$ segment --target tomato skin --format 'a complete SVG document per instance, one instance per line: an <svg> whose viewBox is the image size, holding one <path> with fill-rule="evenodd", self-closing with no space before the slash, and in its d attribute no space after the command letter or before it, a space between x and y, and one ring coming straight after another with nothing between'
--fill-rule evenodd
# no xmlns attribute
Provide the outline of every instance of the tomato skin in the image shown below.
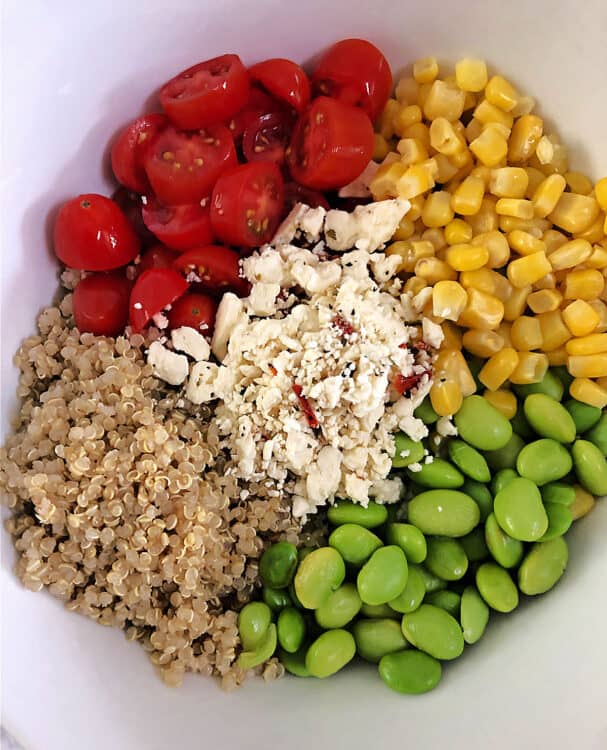
<svg viewBox="0 0 607 750"><path fill-rule="evenodd" d="M127 264L136 257L139 252L141 244L132 226L118 205L107 197L96 194L83 194L68 201L60 208L54 227L54 250L59 260L69 267L80 270L95 271L111 270Z"/></svg>
<svg viewBox="0 0 607 750"><path fill-rule="evenodd" d="M291 173L295 181L306 187L318 190L334 190L347 184L360 175L370 160L373 152L374 133L372 123L363 110L335 99L322 96L315 99L305 113L301 115L295 127L287 154L287 159Z"/></svg>
<svg viewBox="0 0 607 750"><path fill-rule="evenodd" d="M256 86L251 86L250 93L246 105L232 117L227 120L226 124L236 143L240 142L246 129L250 124L258 119L261 115L281 111L282 108L280 104L265 92Z"/></svg>
<svg viewBox="0 0 607 750"><path fill-rule="evenodd" d="M118 205L121 209L141 242L142 247L147 247L156 243L157 239L149 230L146 226L143 219L142 212L143 207L142 200L142 196L128 190L124 187L120 187L113 193L112 198Z"/></svg>
<svg viewBox="0 0 607 750"><path fill-rule="evenodd" d="M141 255L141 259L136 268L139 275L147 270L161 268L171 268L175 257L175 252L171 250L167 247L161 244L156 244L148 249Z"/></svg>
<svg viewBox="0 0 607 750"><path fill-rule="evenodd" d="M249 124L243 133L242 148L245 159L249 162L256 161L270 161L280 165L284 163L286 155L286 151L292 131L293 119L285 112L275 112L261 115Z"/></svg>
<svg viewBox="0 0 607 750"><path fill-rule="evenodd" d="M131 289L131 282L124 276L118 273L108 274L99 274L88 275L80 281L73 292L73 310L76 326L80 332L88 332L102 336L115 336L123 332L128 322L129 306L129 297Z"/></svg>
<svg viewBox="0 0 607 750"><path fill-rule="evenodd" d="M301 67L290 60L282 58L272 58L256 64L249 68L249 74L253 80L262 85L272 96L290 106L300 113L308 106L311 96L311 86L307 75Z"/></svg>
<svg viewBox="0 0 607 750"><path fill-rule="evenodd" d="M304 203L312 208L321 207L329 211L330 204L322 192L307 188L294 182L287 182L285 185L285 213L287 213L298 203Z"/></svg>
<svg viewBox="0 0 607 750"><path fill-rule="evenodd" d="M249 294L250 285L240 274L240 257L238 253L228 248L217 245L210 245L191 250L178 256L173 263L173 268L188 278L191 273L197 277L191 281L206 291L213 293L221 293L230 290L241 296Z"/></svg>
<svg viewBox="0 0 607 750"><path fill-rule="evenodd" d="M359 39L345 39L338 42L328 49L321 58L312 76L313 87L318 93L331 96L347 103L363 108L373 122L377 119L390 95L392 88L392 73L388 62L380 50L367 40Z"/></svg>
<svg viewBox="0 0 607 750"><path fill-rule="evenodd" d="M148 198L142 210L143 220L147 227L160 242L170 248L177 251L184 251L194 247L212 243L214 238L210 217L210 197L207 201L207 205L203 207L199 203L174 206L165 206L153 199Z"/></svg>
<svg viewBox="0 0 607 750"><path fill-rule="evenodd" d="M259 161L238 166L224 173L217 182L213 191L211 205L211 220L214 234L226 244L244 247L256 247L270 241L279 225L284 210L284 188L282 175L277 165L271 162Z"/></svg>
<svg viewBox="0 0 607 750"><path fill-rule="evenodd" d="M218 305L217 300L208 295L194 292L190 292L179 298L173 305L168 314L169 327L173 329L185 326L193 328L208 337L212 336L216 312Z"/></svg>
<svg viewBox="0 0 607 750"><path fill-rule="evenodd" d="M111 154L112 169L118 181L127 188L137 193L145 193L149 187L149 182L143 166L143 159L150 142L169 123L165 115L158 113L153 113L138 118L129 124L119 135L112 147Z"/></svg>
<svg viewBox="0 0 607 750"><path fill-rule="evenodd" d="M162 86L159 96L161 105L173 123L180 128L193 130L226 121L245 106L250 88L249 74L238 56L233 54L226 54L197 64L183 71Z"/></svg>
<svg viewBox="0 0 607 750"><path fill-rule="evenodd" d="M161 268L155 268L143 272L137 279L130 293L129 308L129 319L134 332L141 332L154 316L173 303L187 291L188 284L183 277L173 269Z"/></svg>

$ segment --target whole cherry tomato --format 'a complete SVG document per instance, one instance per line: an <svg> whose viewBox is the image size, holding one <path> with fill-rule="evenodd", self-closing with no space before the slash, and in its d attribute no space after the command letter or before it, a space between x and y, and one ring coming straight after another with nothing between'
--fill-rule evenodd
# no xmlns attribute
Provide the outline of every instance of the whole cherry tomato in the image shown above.
<svg viewBox="0 0 607 750"><path fill-rule="evenodd" d="M120 134L112 146L111 157L112 168L118 181L127 188L137 193L144 193L149 189L149 184L143 164L144 155L151 141L168 123L166 116L156 113L143 116L130 123Z"/></svg>
<svg viewBox="0 0 607 750"><path fill-rule="evenodd" d="M96 335L109 336L115 336L123 332L128 322L129 306L129 297L132 285L125 276L119 273L100 273L87 276L80 281L73 292L73 310L76 326L80 332L89 332Z"/></svg>

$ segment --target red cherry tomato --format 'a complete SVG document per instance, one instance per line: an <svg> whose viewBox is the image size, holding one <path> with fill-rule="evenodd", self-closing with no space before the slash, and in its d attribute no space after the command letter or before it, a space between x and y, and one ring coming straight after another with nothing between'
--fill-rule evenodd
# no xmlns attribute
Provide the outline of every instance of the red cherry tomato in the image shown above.
<svg viewBox="0 0 607 750"><path fill-rule="evenodd" d="M292 133L293 119L285 112L275 112L261 115L246 128L243 135L242 148L244 156L247 161L271 161L280 165L284 163L286 150Z"/></svg>
<svg viewBox="0 0 607 750"><path fill-rule="evenodd" d="M203 207L199 203L174 206L165 206L153 199L148 198L142 210L143 220L148 228L161 243L174 250L181 251L194 247L211 243L214 238L211 225L209 204Z"/></svg>
<svg viewBox="0 0 607 750"><path fill-rule="evenodd" d="M141 196L120 186L111 197L116 202L123 212L139 238L143 247L147 247L156 243L157 239L146 226L143 219L142 212L143 205Z"/></svg>
<svg viewBox="0 0 607 750"><path fill-rule="evenodd" d="M360 109L332 98L322 96L314 100L306 112L300 117L293 133L287 156L291 174L296 181L307 187L319 190L331 190L344 186L360 175L370 160L373 152L374 134L372 125L368 116Z"/></svg>
<svg viewBox="0 0 607 750"><path fill-rule="evenodd" d="M215 245L212 245L191 250L178 256L173 263L173 268L185 276L188 281L198 284L207 291L214 293L223 292L229 289L242 296L247 295L249 291L249 284L240 274L240 257L238 253L228 248Z"/></svg>
<svg viewBox="0 0 607 750"><path fill-rule="evenodd" d="M143 116L130 123L120 134L113 145L111 153L112 168L118 181L126 187L137 193L143 193L148 190L149 184L143 165L143 157L151 141L167 124L168 120L164 115L156 113Z"/></svg>
<svg viewBox="0 0 607 750"><path fill-rule="evenodd" d="M222 125L214 125L195 133L184 132L170 126L156 136L151 143L144 158L144 167L153 189L159 200L166 204L173 205L196 203L208 195L220 174L227 168L237 163L237 159L233 140L227 128Z"/></svg>
<svg viewBox="0 0 607 750"><path fill-rule="evenodd" d="M309 104L311 93L310 83L306 73L300 66L288 59L274 58L259 63L249 68L249 74L252 80L258 82L274 97L292 107L300 114Z"/></svg>
<svg viewBox="0 0 607 750"><path fill-rule="evenodd" d="M321 206L327 210L330 208L329 202L321 192L307 188L294 182L287 182L285 185L285 212L287 213L298 203L303 203L313 208Z"/></svg>
<svg viewBox="0 0 607 750"><path fill-rule="evenodd" d="M140 262L136 266L139 275L147 270L161 268L171 268L175 257L175 252L163 245L157 244L147 250L142 254Z"/></svg>
<svg viewBox="0 0 607 750"><path fill-rule="evenodd" d="M57 256L65 265L75 269L95 271L110 270L129 263L139 252L141 244L128 220L117 204L107 197L96 194L83 194L64 203L57 216L54 227L54 249Z"/></svg>
<svg viewBox="0 0 607 750"><path fill-rule="evenodd" d="M252 85L247 103L244 108L226 121L227 126L236 142L239 142L242 137L245 130L250 123L256 121L261 115L278 111L282 109L280 104L267 94L267 93Z"/></svg>
<svg viewBox="0 0 607 750"><path fill-rule="evenodd" d="M316 91L321 94L331 96L349 104L362 107L373 122L378 117L390 95L392 87L392 73L388 62L380 50L371 43L362 39L345 39L333 45L321 58L312 76L312 82Z"/></svg>
<svg viewBox="0 0 607 750"><path fill-rule="evenodd" d="M145 328L154 315L163 311L167 306L172 304L188 290L188 284L182 276L174 270L169 268L154 268L146 271L139 276L134 285L130 294L129 307L129 317L132 328L135 332L139 332Z"/></svg>
<svg viewBox="0 0 607 750"><path fill-rule="evenodd" d="M238 166L224 173L217 182L213 191L211 205L211 220L214 233L219 239L227 244L246 247L257 247L269 241L275 233L283 214L284 196L283 180L279 168L273 163L260 161Z"/></svg>
<svg viewBox="0 0 607 750"><path fill-rule="evenodd" d="M217 307L217 301L209 295L192 292L184 295L175 302L168 314L169 324L170 328L175 329L183 326L192 327L207 336L211 336L213 332L215 318Z"/></svg>
<svg viewBox="0 0 607 750"><path fill-rule="evenodd" d="M76 326L81 332L89 332L96 335L109 336L114 336L124 331L128 321L129 305L129 297L131 289L131 282L123 275L116 273L112 274L96 274L87 276L80 281L73 292L73 310Z"/></svg>
<svg viewBox="0 0 607 750"><path fill-rule="evenodd" d="M200 63L181 72L162 87L159 97L161 105L171 120L180 128L192 130L225 121L245 106L250 88L249 76L239 57L233 54L227 54Z"/></svg>

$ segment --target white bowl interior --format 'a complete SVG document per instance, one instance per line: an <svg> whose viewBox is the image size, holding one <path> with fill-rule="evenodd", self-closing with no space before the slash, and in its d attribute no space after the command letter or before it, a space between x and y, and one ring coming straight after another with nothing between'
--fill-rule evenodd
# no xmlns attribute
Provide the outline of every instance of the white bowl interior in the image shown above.
<svg viewBox="0 0 607 750"><path fill-rule="evenodd" d="M607 66L607 7L604 2L468 0L467 4L440 1L380 0L358 7L346 0L305 0L297 3L272 0L208 2L204 0L109 0L9 3L4 5L4 167L2 171L2 432L15 408L16 371L10 360L20 340L32 332L36 312L50 301L56 289L56 270L47 241L52 212L64 199L80 192L108 191L107 143L120 126L147 107L157 86L184 66L226 51L236 51L249 62L282 55L304 62L334 40L348 36L368 37L386 52L396 70L421 55L434 54L451 63L463 55L482 56L540 102L542 113L572 148L573 164L594 174L607 173L605 74ZM605 593L607 506L606 500L572 533L569 571L559 588L507 617L495 617L484 640L448 669L439 690L420 698L402 698L388 691L369 669L352 670L326 681L287 679L271 685L251 683L237 693L224 695L212 681L190 676L180 690L169 690L158 680L144 654L117 632L68 614L51 596L26 592L12 575L13 552L6 533L2 531L2 614L3 722L28 750L156 749L202 745L225 749L343 745L353 749L398 742L420 749L447 743L452 747L607 748L604 676L607 672L607 597Z"/></svg>

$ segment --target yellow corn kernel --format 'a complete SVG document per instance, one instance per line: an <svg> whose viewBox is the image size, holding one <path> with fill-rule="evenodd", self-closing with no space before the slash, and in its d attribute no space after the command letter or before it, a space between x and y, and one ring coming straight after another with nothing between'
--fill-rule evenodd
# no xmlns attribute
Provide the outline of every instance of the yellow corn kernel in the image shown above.
<svg viewBox="0 0 607 750"><path fill-rule="evenodd" d="M607 222L606 215L600 212L596 220L585 230L583 232L575 233L574 237L580 239L584 239L592 243L601 242L604 238L605 234L604 227Z"/></svg>
<svg viewBox="0 0 607 750"><path fill-rule="evenodd" d="M495 75L489 81L485 89L485 96L491 103L505 111L510 112L517 104L519 97L519 93L511 83L501 76Z"/></svg>
<svg viewBox="0 0 607 750"><path fill-rule="evenodd" d="M511 331L511 340L513 347L519 351L529 351L541 348L543 341L540 323L537 318L523 315L512 322Z"/></svg>
<svg viewBox="0 0 607 750"><path fill-rule="evenodd" d="M502 125L510 131L513 125L514 120L513 116L493 104L486 99L482 99L473 112L473 117L483 125L494 123Z"/></svg>
<svg viewBox="0 0 607 750"><path fill-rule="evenodd" d="M393 252L387 254L399 254L402 259L402 264L399 271L404 271L409 273L413 272L418 261L423 258L432 258L435 253L435 249L431 242L422 240L398 243L394 243L387 249L390 250L397 245Z"/></svg>
<svg viewBox="0 0 607 750"><path fill-rule="evenodd" d="M531 158L529 163L540 168L546 175L557 173L563 174L569 170L569 160L568 149L563 145L557 142L554 135L547 137L551 145L552 154L550 160L543 165L539 160L537 151Z"/></svg>
<svg viewBox="0 0 607 750"><path fill-rule="evenodd" d="M504 346L508 347L512 347L510 336L511 327L511 323L505 320L497 327L496 332L500 335L504 342Z"/></svg>
<svg viewBox="0 0 607 750"><path fill-rule="evenodd" d="M472 118L468 124L465 129L465 136L468 143L470 143L480 136L484 128L484 124L474 118Z"/></svg>
<svg viewBox="0 0 607 750"><path fill-rule="evenodd" d="M564 346L553 350L546 352L546 355L550 366L566 366L568 359L568 355Z"/></svg>
<svg viewBox="0 0 607 750"><path fill-rule="evenodd" d="M500 230L507 234L517 230L526 232L539 239L541 239L544 232L551 225L545 219L522 219L518 217L503 215L499 215L499 226Z"/></svg>
<svg viewBox="0 0 607 750"><path fill-rule="evenodd" d="M508 299L504 304L504 317L506 321L512 322L524 313L527 303L527 299L531 291L531 285L526 285L521 287L513 287L510 295Z"/></svg>
<svg viewBox="0 0 607 750"><path fill-rule="evenodd" d="M538 239L531 234L520 230L513 230L508 236L508 241L511 248L521 255L529 255L536 252L545 252L546 248L545 244L542 240Z"/></svg>
<svg viewBox="0 0 607 750"><path fill-rule="evenodd" d="M516 397L511 391L499 389L498 390L492 391L488 390L483 393L483 397L488 401L510 421L515 416L517 409L517 401Z"/></svg>
<svg viewBox="0 0 607 750"><path fill-rule="evenodd" d="M430 139L428 126L422 122L420 123L414 123L403 130L403 138L413 138L419 140L428 151L430 147Z"/></svg>
<svg viewBox="0 0 607 750"><path fill-rule="evenodd" d="M529 179L525 170L519 167L505 167L491 170L491 176L489 186L489 191L499 198L522 198L525 196Z"/></svg>
<svg viewBox="0 0 607 750"><path fill-rule="evenodd" d="M536 147L535 155L540 165L545 165L552 162L554 154L554 147L549 137L545 135L540 138Z"/></svg>
<svg viewBox="0 0 607 750"><path fill-rule="evenodd" d="M394 134L393 122L400 106L398 100L390 98L386 103L382 112L379 116L376 126L378 132L387 140L391 138Z"/></svg>
<svg viewBox="0 0 607 750"><path fill-rule="evenodd" d="M409 166L397 182L397 197L409 199L420 195L432 189L435 183L433 178L429 169L425 166L427 162L422 163Z"/></svg>
<svg viewBox="0 0 607 750"><path fill-rule="evenodd" d="M485 246L489 252L488 266L491 268L499 268L505 265L510 257L510 249L506 237L499 231L494 230L492 231L487 231L477 234L472 240L472 244Z"/></svg>
<svg viewBox="0 0 607 750"><path fill-rule="evenodd" d="M564 320L572 335L576 337L585 337L592 333L596 328L600 321L599 315L595 311L586 301L579 299L571 303L563 310L562 315ZM584 352L570 352L573 353L586 353ZM568 344L572 344L572 340Z"/></svg>
<svg viewBox="0 0 607 750"><path fill-rule="evenodd" d="M405 105L414 103L417 100L419 85L413 77L402 77L398 82L395 89L395 95L398 102Z"/></svg>
<svg viewBox="0 0 607 750"><path fill-rule="evenodd" d="M479 357L486 358L490 357L500 351L504 346L504 339L495 331L469 329L463 335L462 340L462 344L465 349L472 354Z"/></svg>
<svg viewBox="0 0 607 750"><path fill-rule="evenodd" d="M401 220L393 236L392 240L398 240L403 241L408 239L414 234L415 230L414 224L412 220L406 215Z"/></svg>
<svg viewBox="0 0 607 750"><path fill-rule="evenodd" d="M535 115L527 114L518 118L514 124L509 142L508 151L508 161L514 163L521 163L527 161L534 153L538 143L543 133L543 120Z"/></svg>
<svg viewBox="0 0 607 750"><path fill-rule="evenodd" d="M444 117L451 122L457 120L462 116L465 99L465 93L455 86L445 81L435 80L432 84L423 108L425 117L429 120L433 120L439 117Z"/></svg>
<svg viewBox="0 0 607 750"><path fill-rule="evenodd" d="M539 252L526 256L522 257L510 262L507 269L507 275L512 285L518 288L522 288L527 286L536 282L553 269L545 253Z"/></svg>
<svg viewBox="0 0 607 750"><path fill-rule="evenodd" d="M544 378L549 364L548 357L544 354L533 352L520 352L518 364L514 371L510 375L510 382L517 384L527 384L539 382Z"/></svg>
<svg viewBox="0 0 607 750"><path fill-rule="evenodd" d="M424 144L418 138L401 138L397 144L397 150L401 157L401 163L406 166L420 163L428 159L428 152Z"/></svg>
<svg viewBox="0 0 607 750"><path fill-rule="evenodd" d="M483 165L478 165L471 170L470 175L476 177L478 177L482 179L485 185L485 189L488 189L492 176L493 170Z"/></svg>
<svg viewBox="0 0 607 750"><path fill-rule="evenodd" d="M568 359L567 365L569 373L575 378L598 378L607 376L607 353L599 353L588 355L570 355Z"/></svg>
<svg viewBox="0 0 607 750"><path fill-rule="evenodd" d="M388 163L380 166L371 181L370 188L374 200L382 200L386 198L397 196L397 184L399 180L404 174L406 167L399 163Z"/></svg>
<svg viewBox="0 0 607 750"><path fill-rule="evenodd" d="M529 201L524 199L508 198L501 198L497 201L496 208L496 212L501 215L511 216L522 219L532 219L534 215L533 210L533 204Z"/></svg>
<svg viewBox="0 0 607 750"><path fill-rule="evenodd" d="M451 246L447 249L445 258L447 263L457 271L471 271L479 269L487 264L489 257L489 253L486 247L469 244L460 244Z"/></svg>
<svg viewBox="0 0 607 750"><path fill-rule="evenodd" d="M517 367L519 362L519 354L513 349L509 347L505 347L500 351L493 355L485 364L478 374L478 378L489 390L494 391L498 390L510 377Z"/></svg>
<svg viewBox="0 0 607 750"><path fill-rule="evenodd" d="M437 182L443 185L449 182L458 172L458 167L452 163L446 155L438 153L433 156L437 164L437 173L435 179Z"/></svg>
<svg viewBox="0 0 607 750"><path fill-rule="evenodd" d="M585 195L589 195L593 189L593 184L589 177L588 177L582 173L573 171L569 171L564 173L564 176L570 191L574 193Z"/></svg>
<svg viewBox="0 0 607 750"><path fill-rule="evenodd" d="M546 252L549 256L554 251L564 245L569 239L562 233L556 230L550 229L543 233L542 238L546 246Z"/></svg>
<svg viewBox="0 0 607 750"><path fill-rule="evenodd" d="M511 114L515 117L520 117L521 115L530 114L535 107L536 103L534 98L530 96L521 96L518 101L515 107L511 110Z"/></svg>
<svg viewBox="0 0 607 750"><path fill-rule="evenodd" d="M547 177L539 184L534 193L532 198L535 216L543 218L552 213L557 205L566 187L566 180L559 174L554 174Z"/></svg>
<svg viewBox="0 0 607 750"><path fill-rule="evenodd" d="M440 153L450 156L455 154L465 148L465 141L462 141L460 137L455 130L451 122L445 118L439 117L432 122L429 129L431 146Z"/></svg>
<svg viewBox="0 0 607 750"><path fill-rule="evenodd" d="M470 149L484 166L495 167L507 156L508 150L508 142L502 133L493 125L488 125L470 144Z"/></svg>
<svg viewBox="0 0 607 750"><path fill-rule="evenodd" d="M579 338L570 339L566 344L567 353L571 356L585 356L607 352L607 333L595 333L590 335L585 335Z"/></svg>
<svg viewBox="0 0 607 750"><path fill-rule="evenodd" d="M411 206L407 214L411 221L415 222L420 220L425 200L424 195L420 195L415 197L410 200Z"/></svg>
<svg viewBox="0 0 607 750"><path fill-rule="evenodd" d="M414 269L417 276L423 278L430 284L434 284L442 280L450 280L455 281L457 277L457 273L445 262L434 256L429 258L423 258L417 261Z"/></svg>
<svg viewBox="0 0 607 750"><path fill-rule="evenodd" d="M510 297L512 293L512 286L506 277L488 268L481 268L477 270L465 271L460 274L460 282L465 289L473 288L496 297L505 303Z"/></svg>
<svg viewBox="0 0 607 750"><path fill-rule="evenodd" d="M607 176L597 181L595 185L595 195L596 199L599 204L601 209L607 212Z"/></svg>
<svg viewBox="0 0 607 750"><path fill-rule="evenodd" d="M425 84L420 84L418 90L417 103L423 110L426 101L430 92L432 85L430 82Z"/></svg>
<svg viewBox="0 0 607 750"><path fill-rule="evenodd" d="M422 213L422 220L427 227L444 227L453 219L454 213L451 207L451 193L444 191L437 191L430 194L426 199Z"/></svg>
<svg viewBox="0 0 607 750"><path fill-rule="evenodd" d="M413 76L416 82L420 84L431 83L437 78L439 71L438 63L435 57L425 57L415 61L413 65Z"/></svg>
<svg viewBox="0 0 607 750"><path fill-rule="evenodd" d="M469 242L472 238L472 229L468 223L461 219L453 219L445 226L444 233L447 244L452 245ZM607 249L605 253L607 256Z"/></svg>
<svg viewBox="0 0 607 750"><path fill-rule="evenodd" d="M465 96L464 107L464 112L474 109L478 101L478 97L472 92L467 91Z"/></svg>
<svg viewBox="0 0 607 750"><path fill-rule="evenodd" d="M471 58L464 58L456 63L455 68L455 73L457 85L464 91L473 92L479 92L483 90L487 84L488 77L486 64L483 60Z"/></svg>
<svg viewBox="0 0 607 750"><path fill-rule="evenodd" d="M450 350L443 346L440 351L436 359L434 366L434 371L441 378L445 378L457 382L464 397L471 395L477 390L477 386L463 354L459 349Z"/></svg>
<svg viewBox="0 0 607 750"><path fill-rule="evenodd" d="M586 240L580 239L576 239L566 243L550 254L549 259L554 270L562 270L572 268L585 262L591 255L593 251L593 246Z"/></svg>
<svg viewBox="0 0 607 750"><path fill-rule="evenodd" d="M374 133L374 144L372 158L375 161L379 161L383 160L390 151L390 145L386 139L379 133Z"/></svg>
<svg viewBox="0 0 607 750"><path fill-rule="evenodd" d="M559 308L563 298L559 290L552 289L543 289L530 294L527 299L527 304L532 311L536 314L551 312Z"/></svg>
<svg viewBox="0 0 607 750"><path fill-rule="evenodd" d="M486 330L494 329L498 327L504 317L504 305L498 298L470 287L468 290L468 301L466 307L460 316L458 323L469 328L474 328Z"/></svg>
<svg viewBox="0 0 607 750"><path fill-rule="evenodd" d="M384 158L381 163L381 166L386 166L395 163L399 163L401 159L399 154L395 151L390 151Z"/></svg>
<svg viewBox="0 0 607 750"><path fill-rule="evenodd" d="M575 495L575 500L569 508L574 521L579 519L587 515L592 510L595 505L596 501L595 497L590 493L578 485L574 485Z"/></svg>
<svg viewBox="0 0 607 750"><path fill-rule="evenodd" d="M430 391L430 398L431 404L435 412L440 416L450 416L456 413L462 405L463 397L459 383L453 380L440 380L435 381Z"/></svg>
<svg viewBox="0 0 607 750"><path fill-rule="evenodd" d="M477 213L481 207L485 189L485 183L478 177L474 177L468 176L453 193L451 200L451 207L457 213L467 216L471 216Z"/></svg>
<svg viewBox="0 0 607 750"><path fill-rule="evenodd" d="M546 179L546 175L541 171L533 167L527 166L524 168L529 180L525 197L529 199L533 199L535 193L540 184Z"/></svg>
<svg viewBox="0 0 607 750"><path fill-rule="evenodd" d="M455 176L460 180L467 176L473 165L473 159L470 151L466 148L456 152L449 157L452 164L458 168L458 172Z"/></svg>
<svg viewBox="0 0 607 750"><path fill-rule="evenodd" d="M420 277L412 276L407 279L403 288L404 292L414 297L429 286L427 280Z"/></svg>
<svg viewBox="0 0 607 750"><path fill-rule="evenodd" d="M594 381L587 378L578 378L573 380L569 388L570 394L576 400L596 407L602 409L607 406L607 389L603 388Z"/></svg>
<svg viewBox="0 0 607 750"><path fill-rule="evenodd" d="M597 384L602 388L607 389L607 377L603 377L605 378L600 378L596 379Z"/></svg>
<svg viewBox="0 0 607 750"><path fill-rule="evenodd" d="M595 332L600 333L607 331L607 306L603 301L599 300L593 300L589 302L589 304L599 317L599 322L596 327Z"/></svg>
<svg viewBox="0 0 607 750"><path fill-rule="evenodd" d="M555 310L537 315L541 328L543 341L542 350L546 352L556 349L562 346L571 338L571 334L564 321L560 310Z"/></svg>
<svg viewBox="0 0 607 750"><path fill-rule="evenodd" d="M462 349L462 333L460 328L454 323L445 319L441 325L443 333L443 340L441 347L448 349Z"/></svg>
<svg viewBox="0 0 607 750"><path fill-rule="evenodd" d="M574 233L583 232L595 221L599 214L600 208L598 203L594 197L581 195L574 193L563 193L560 198L555 207L548 217L555 225L567 232Z"/></svg>
<svg viewBox="0 0 607 750"><path fill-rule="evenodd" d="M446 242L443 230L437 227L435 228L430 228L426 230L422 233L422 240L429 241L434 247L436 251L440 250L446 246Z"/></svg>
<svg viewBox="0 0 607 750"><path fill-rule="evenodd" d="M600 298L605 288L605 279L597 269L582 269L568 272L565 280L563 292L565 299L580 299L588 301Z"/></svg>
<svg viewBox="0 0 607 750"><path fill-rule="evenodd" d="M393 126L394 132L397 136L402 137L407 128L414 124L422 122L422 113L421 108L417 105L409 105L400 107L394 118Z"/></svg>
<svg viewBox="0 0 607 750"><path fill-rule="evenodd" d="M476 214L468 216L467 220L472 227L474 235L478 235L487 233L491 233L498 229L498 216L495 210L496 199L492 196L484 196L479 210Z"/></svg>
<svg viewBox="0 0 607 750"><path fill-rule="evenodd" d="M533 284L534 291L541 290L552 290L556 289L557 285L557 281L556 274L551 272L547 274L543 277Z"/></svg>

